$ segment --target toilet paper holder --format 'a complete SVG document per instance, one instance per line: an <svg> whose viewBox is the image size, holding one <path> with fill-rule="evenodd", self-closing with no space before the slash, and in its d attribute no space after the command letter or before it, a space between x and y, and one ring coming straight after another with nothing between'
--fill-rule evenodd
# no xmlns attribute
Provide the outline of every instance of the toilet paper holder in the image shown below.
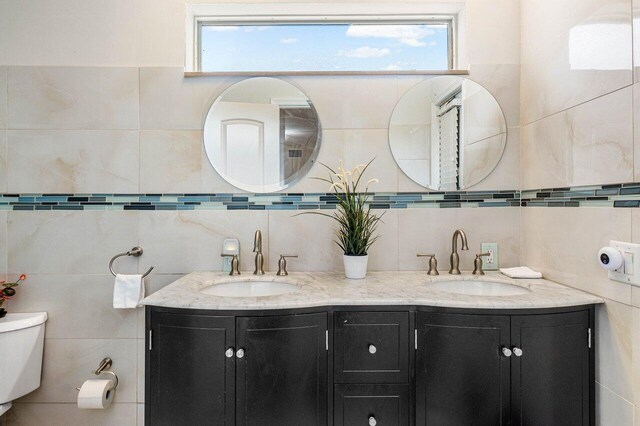
<svg viewBox="0 0 640 426"><path fill-rule="evenodd" d="M111 375L114 383L110 391L114 391L117 387L119 382L118 377L115 373L107 369L112 366L112 359L106 356L100 363L96 370L91 372L93 374L97 376L102 374L106 374ZM76 391L80 391L80 387L76 387Z"/></svg>

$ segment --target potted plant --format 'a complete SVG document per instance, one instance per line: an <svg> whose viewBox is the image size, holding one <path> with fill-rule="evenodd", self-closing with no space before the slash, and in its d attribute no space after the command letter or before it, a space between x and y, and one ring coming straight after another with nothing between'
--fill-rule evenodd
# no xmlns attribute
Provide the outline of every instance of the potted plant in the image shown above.
<svg viewBox="0 0 640 426"><path fill-rule="evenodd" d="M359 165L351 170L345 170L341 160L336 171L321 162L321 164L329 170L330 174L328 178L314 178L327 182L337 202L335 213L329 214L318 212L306 212L301 214L316 214L332 218L339 224L335 242L343 251L344 268L346 277L350 279L361 279L366 277L369 250L373 243L378 239L380 235L374 235L378 225L384 213L379 216L373 213L368 202L370 198L369 185L379 181L375 178L367 181L363 189L361 183L365 172L373 160L365 165Z"/></svg>
<svg viewBox="0 0 640 426"><path fill-rule="evenodd" d="M26 280L26 275L22 274L15 282L8 283L4 281L0 281L0 289L1 287L0 296L0 319L7 315L7 311L2 307L5 300L10 300L12 296L16 295L16 291L15 287L19 286L21 281Z"/></svg>

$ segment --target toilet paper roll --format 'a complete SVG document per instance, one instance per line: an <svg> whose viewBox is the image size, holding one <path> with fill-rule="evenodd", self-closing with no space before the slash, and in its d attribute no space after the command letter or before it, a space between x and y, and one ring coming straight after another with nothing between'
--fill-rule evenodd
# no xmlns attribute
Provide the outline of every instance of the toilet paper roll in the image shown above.
<svg viewBox="0 0 640 426"><path fill-rule="evenodd" d="M110 406L113 400L115 391L109 390L109 389L113 388L114 382L111 380L101 380L96 379L92 380L88 380L83 383L78 394L78 408L83 409L104 409Z"/></svg>

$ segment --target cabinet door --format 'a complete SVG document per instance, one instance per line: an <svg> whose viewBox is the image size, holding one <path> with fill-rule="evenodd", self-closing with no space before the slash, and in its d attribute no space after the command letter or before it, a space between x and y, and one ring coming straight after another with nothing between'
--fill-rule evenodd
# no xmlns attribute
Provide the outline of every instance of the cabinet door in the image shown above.
<svg viewBox="0 0 640 426"><path fill-rule="evenodd" d="M148 369L147 410L146 424L155 425L221 425L230 426L234 424L234 357L227 357L224 352L233 346L235 321L233 317L224 317L161 313L152 312L151 316L152 332L152 349L150 353Z"/></svg>
<svg viewBox="0 0 640 426"><path fill-rule="evenodd" d="M368 426L409 426L409 385L395 385L387 384L379 385L352 384L344 385L335 385L334 426Z"/></svg>
<svg viewBox="0 0 640 426"><path fill-rule="evenodd" d="M417 316L418 346L416 357L416 424L432 426L459 425L463 426L476 425L496 426L510 423L510 359L501 354L501 347L509 347L509 316L503 316L427 313L419 312Z"/></svg>
<svg viewBox="0 0 640 426"><path fill-rule="evenodd" d="M237 425L248 426L318 426L327 424L327 351L325 345L325 335L327 328L327 315L323 313L317 314L264 317L237 317L237 346L244 351L243 358L236 358L236 399Z"/></svg>
<svg viewBox="0 0 640 426"><path fill-rule="evenodd" d="M588 340L589 316L588 311L570 313L512 317L511 344L522 350L521 356L517 356L520 352L515 350L512 359L512 406L514 425L589 425L590 352Z"/></svg>

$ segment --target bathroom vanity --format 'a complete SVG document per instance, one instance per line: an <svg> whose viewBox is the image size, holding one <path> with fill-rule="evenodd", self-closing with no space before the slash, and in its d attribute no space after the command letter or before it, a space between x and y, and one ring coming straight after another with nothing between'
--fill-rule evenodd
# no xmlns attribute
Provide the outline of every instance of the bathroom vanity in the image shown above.
<svg viewBox="0 0 640 426"><path fill-rule="evenodd" d="M497 277L429 277L417 272L372 273L365 281L353 282L331 273L293 274L288 277L227 277L219 273L191 273L146 299L146 420L148 424L275 425L454 425L595 424L594 398L594 305L603 301L594 296L543 280L513 280ZM273 281L295 285L294 292L264 297L225 297L208 294L219 285L237 281ZM481 295L486 281L505 288Z"/></svg>

